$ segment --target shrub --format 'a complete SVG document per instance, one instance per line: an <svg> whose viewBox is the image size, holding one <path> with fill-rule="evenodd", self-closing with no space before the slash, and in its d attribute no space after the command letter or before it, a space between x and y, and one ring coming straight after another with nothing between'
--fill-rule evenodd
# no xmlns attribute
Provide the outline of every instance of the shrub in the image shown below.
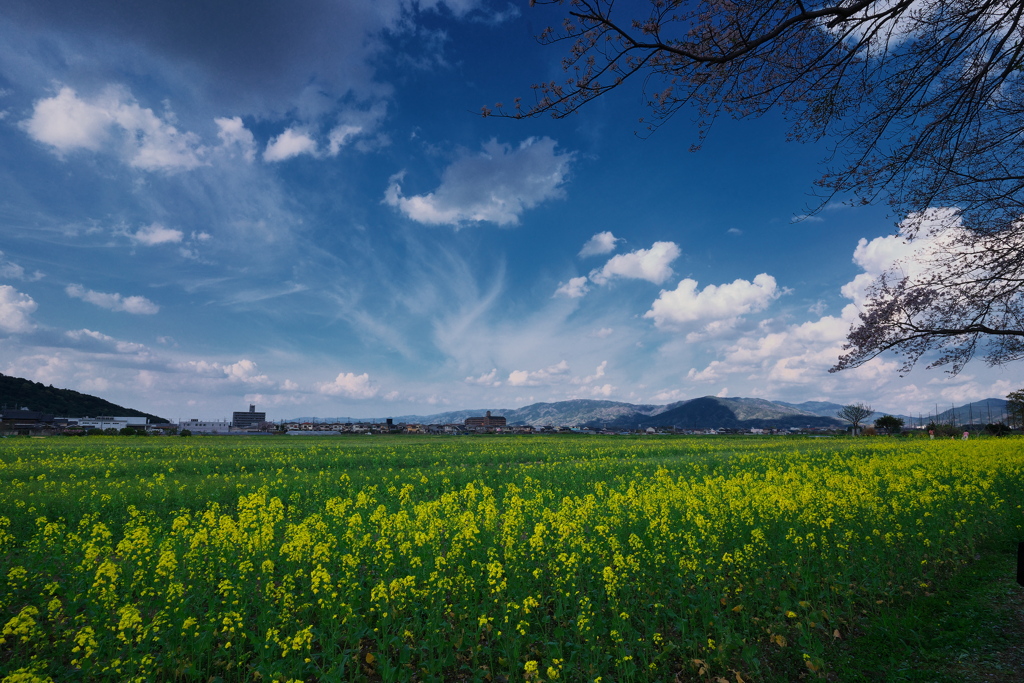
<svg viewBox="0 0 1024 683"><path fill-rule="evenodd" d="M1001 423L988 424L985 426L985 430L988 434L999 437L1005 436L1010 434L1011 430L1008 426L1000 422Z"/></svg>
<svg viewBox="0 0 1024 683"><path fill-rule="evenodd" d="M936 438L940 438L959 437L963 431L949 423L939 423L931 422L927 425L926 430L933 431Z"/></svg>

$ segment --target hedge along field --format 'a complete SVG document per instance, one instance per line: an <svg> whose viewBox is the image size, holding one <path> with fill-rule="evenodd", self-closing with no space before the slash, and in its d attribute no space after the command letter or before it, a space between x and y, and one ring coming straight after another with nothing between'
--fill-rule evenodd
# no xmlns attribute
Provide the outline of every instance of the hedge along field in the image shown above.
<svg viewBox="0 0 1024 683"><path fill-rule="evenodd" d="M640 681L709 680L752 681L826 677L851 629L897 604L932 591L932 583L972 558L977 542L1024 539L1024 451L1019 440L945 441L878 439L575 437L483 438L170 438L0 439L0 669L5 681L127 680Z"/></svg>

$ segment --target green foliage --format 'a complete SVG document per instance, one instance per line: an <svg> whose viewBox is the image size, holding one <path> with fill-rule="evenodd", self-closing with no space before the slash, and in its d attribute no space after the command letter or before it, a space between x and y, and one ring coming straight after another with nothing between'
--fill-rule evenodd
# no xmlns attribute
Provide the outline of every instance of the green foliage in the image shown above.
<svg viewBox="0 0 1024 683"><path fill-rule="evenodd" d="M1011 424L1016 423L1017 426L1024 427L1024 390L1020 390L1009 393L1007 397L1006 411Z"/></svg>
<svg viewBox="0 0 1024 683"><path fill-rule="evenodd" d="M905 423L904 419L891 415L886 414L881 417L877 418L874 422L876 429L880 430L887 434L896 434L900 433Z"/></svg>
<svg viewBox="0 0 1024 683"><path fill-rule="evenodd" d="M933 433L936 438L941 438L960 437L962 433L962 430L950 423L938 423L933 421L928 423L926 430Z"/></svg>

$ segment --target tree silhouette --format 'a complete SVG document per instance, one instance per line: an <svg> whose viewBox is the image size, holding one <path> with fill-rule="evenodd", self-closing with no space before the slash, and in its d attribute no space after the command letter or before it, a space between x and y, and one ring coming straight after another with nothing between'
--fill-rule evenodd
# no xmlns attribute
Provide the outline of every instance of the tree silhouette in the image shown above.
<svg viewBox="0 0 1024 683"><path fill-rule="evenodd" d="M837 417L842 420L850 423L854 435L856 435L861 422L873 413L872 408L862 403L844 405L837 413Z"/></svg>

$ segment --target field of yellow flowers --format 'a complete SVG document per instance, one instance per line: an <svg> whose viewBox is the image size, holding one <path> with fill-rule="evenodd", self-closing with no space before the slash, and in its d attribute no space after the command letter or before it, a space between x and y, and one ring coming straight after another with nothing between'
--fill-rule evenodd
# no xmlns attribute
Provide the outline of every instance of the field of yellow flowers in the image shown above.
<svg viewBox="0 0 1024 683"><path fill-rule="evenodd" d="M4 681L209 681L580 681L793 680L823 677L856 623L931 590L932 582L974 557L976 543L1024 538L1024 442L1013 439L954 442L900 439L569 437L491 438L92 438L0 439L0 677Z"/></svg>

